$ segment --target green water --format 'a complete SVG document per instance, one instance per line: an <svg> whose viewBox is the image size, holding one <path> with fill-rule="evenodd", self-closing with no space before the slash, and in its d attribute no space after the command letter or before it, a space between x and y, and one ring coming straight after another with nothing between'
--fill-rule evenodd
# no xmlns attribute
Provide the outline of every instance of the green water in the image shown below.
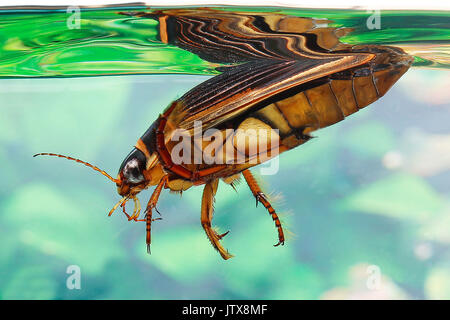
<svg viewBox="0 0 450 320"><path fill-rule="evenodd" d="M195 55L179 48L161 43L156 37L158 24L155 20L120 15L119 11L152 11L142 7L119 7L121 8L81 9L80 15L81 21L79 29L68 27L68 21L73 13L67 13L65 8L57 10L21 9L0 10L0 77L63 77L131 74L215 74L217 65L204 61ZM380 16L380 29L368 29L366 22L372 13L352 10L323 10L305 9L224 7L219 9L226 10L279 13L288 15L333 20L328 25L334 27L352 27L355 31L342 38L342 41L353 44L363 43L396 45L407 48L421 46L420 53L427 52L426 56L417 56L414 65L438 68L448 68L450 64L450 26L449 12L429 11L381 11Z"/></svg>

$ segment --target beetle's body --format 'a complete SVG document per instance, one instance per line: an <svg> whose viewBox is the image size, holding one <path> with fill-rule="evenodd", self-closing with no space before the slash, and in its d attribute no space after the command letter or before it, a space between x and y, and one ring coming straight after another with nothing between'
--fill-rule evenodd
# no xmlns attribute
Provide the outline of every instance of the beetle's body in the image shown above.
<svg viewBox="0 0 450 320"><path fill-rule="evenodd" d="M408 66L403 64L397 65L391 64L379 67L375 63L373 67L365 66L333 74L291 89L265 101L259 102L257 106L242 114L228 118L219 124L212 126L223 133L223 146L236 136L226 134L226 129L233 129L233 133L240 128L251 128L258 129L262 128L279 130L280 153L293 148L309 140L309 133L313 131L333 124L339 121L370 104L385 94L392 84L407 70ZM226 165L219 167L214 163L209 165L204 163L197 165L188 163L180 168L176 168L178 175L193 183L198 184L212 178L224 178L239 172L249 167L248 163L240 165ZM170 140L169 136L175 129L180 128L179 115L185 108L183 97L169 106L163 116L168 122L160 126L160 118L141 138L147 150L156 145L157 134L151 130L158 129L164 131L164 140ZM187 93L200 95L210 84L206 82ZM158 152L170 154L174 143L161 144ZM193 141L192 149L204 149L206 145L200 146ZM167 165L171 165L170 158L162 162L168 170ZM224 153L222 158L226 157L225 148L220 148ZM368 49L378 49L378 47L369 47Z"/></svg>
<svg viewBox="0 0 450 320"><path fill-rule="evenodd" d="M129 15L159 20L159 37L161 42L174 45L197 54L207 61L232 64L220 74L195 87L169 106L137 142L133 150L120 167L118 179L114 179L123 198L113 209L131 199L136 202L136 194L151 186L157 185L146 209L147 245L151 245L150 230L153 209L163 188L181 192L193 186L204 185L201 220L208 238L225 260L231 256L218 241L225 235L218 235L211 227L214 197L219 179L232 184L242 173L254 196L270 212L278 230L279 244L284 244L284 234L278 217L248 169L279 154L307 142L312 131L326 127L340 121L383 96L410 66L412 59L400 49L386 46L368 45L351 46L340 43L337 37L349 31L330 28L316 28L312 19L289 17L278 15L258 15L228 13L210 10L168 10L155 13L134 13ZM179 148L183 137L195 137L184 144L181 161L174 160L174 154L180 155ZM246 130L253 130L253 140L247 139ZM196 132L207 139L196 139ZM138 212L129 218L137 220ZM214 138L209 132L214 129Z"/></svg>
<svg viewBox="0 0 450 320"><path fill-rule="evenodd" d="M223 154L219 158L225 159L227 155L225 147L227 143L235 144L237 129L258 129L277 130L279 134L279 153L289 150L304 143L310 139L310 132L333 124L339 121L370 104L385 94L390 87L407 69L407 65L386 64L382 66L368 65L333 74L283 92L276 97L259 103L259 106L241 115L229 118L214 127L222 133L223 138L220 149ZM215 163L210 164L202 163L194 164L193 157L189 163L174 166L170 156L173 147L179 141L171 141L170 137L174 130L180 127L179 115L186 108L184 104L185 95L170 105L161 117L157 119L147 132L143 135L136 146L140 150L145 154L149 155L150 151L156 151L159 155L160 163L165 170L177 177L177 182L168 184L173 191L183 191L193 185L203 184L209 180L217 178L227 178L259 163L248 164L251 155L246 155L246 163L237 163L238 149L234 151L235 161L230 164L219 165ZM210 84L206 82L190 91L187 95L200 95ZM193 139L191 149L204 149L207 145L204 141L202 146ZM367 47L368 50L380 50L379 47ZM226 129L233 129L231 135L226 133ZM158 137L165 142L158 144Z"/></svg>

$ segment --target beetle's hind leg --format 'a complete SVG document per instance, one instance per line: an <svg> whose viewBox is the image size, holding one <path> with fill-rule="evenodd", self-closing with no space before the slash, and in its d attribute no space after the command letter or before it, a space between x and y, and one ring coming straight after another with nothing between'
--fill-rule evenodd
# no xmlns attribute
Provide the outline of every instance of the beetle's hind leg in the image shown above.
<svg viewBox="0 0 450 320"><path fill-rule="evenodd" d="M214 211L214 207L213 205L214 201L214 197L216 193L218 185L218 178L209 182L207 182L204 188L202 199L201 210L201 224L214 248L219 252L223 259L227 260L233 256L226 251L221 244L220 241L228 232L221 235L219 235L216 231L212 229L211 225Z"/></svg>
<svg viewBox="0 0 450 320"><path fill-rule="evenodd" d="M256 204L259 202L267 209L273 220L278 231L279 242L273 246L284 245L285 239L283 229L280 221L275 211L270 203L267 198L261 190L258 184L249 169L242 171L242 173L249 187L257 201Z"/></svg>

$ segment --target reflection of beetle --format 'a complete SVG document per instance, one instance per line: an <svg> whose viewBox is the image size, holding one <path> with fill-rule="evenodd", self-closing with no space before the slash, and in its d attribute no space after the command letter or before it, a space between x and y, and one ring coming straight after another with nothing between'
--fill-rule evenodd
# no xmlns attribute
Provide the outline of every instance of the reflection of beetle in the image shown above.
<svg viewBox="0 0 450 320"><path fill-rule="evenodd" d="M138 141L135 147L121 165L117 179L111 177L103 171L83 161L60 155L46 153L41 155L55 155L83 163L99 171L117 184L119 194L123 197L110 212L121 206L129 220L147 221L147 245L150 250L152 213L163 187L180 193L194 185L205 185L202 200L201 223L210 241L225 260L231 257L219 241L225 234L220 235L212 229L213 203L219 179L231 185L242 173L254 196L270 213L278 231L278 244L284 244L284 233L277 215L250 172L249 168L280 153L293 148L309 140L311 131L334 124L383 96L411 65L413 59L400 49L386 46L366 45L351 46L340 43L336 35L338 30L330 28L316 28L312 19L274 15L256 15L203 10L170 10L153 13L135 13L127 15L159 19L159 39L164 43L174 45L190 51L211 62L231 63L231 67L221 68L224 72L199 85L171 104ZM189 160L180 163L173 160L174 151L177 145L173 138L178 129L183 129L189 135L195 131L197 122L202 134L213 128L219 133L209 144L204 141L191 140L188 150L203 150L215 142L214 156L225 161L209 163L204 161L196 162L191 154L182 158ZM258 134L256 140L246 141L242 150L235 144L239 138L239 129L254 129L269 132L265 138L271 147L254 149L263 137ZM136 194L153 185L157 185L146 207L146 217L139 220L140 206ZM131 216L125 212L125 203L131 199L135 202L135 209ZM234 146L232 158L229 162L226 145Z"/></svg>

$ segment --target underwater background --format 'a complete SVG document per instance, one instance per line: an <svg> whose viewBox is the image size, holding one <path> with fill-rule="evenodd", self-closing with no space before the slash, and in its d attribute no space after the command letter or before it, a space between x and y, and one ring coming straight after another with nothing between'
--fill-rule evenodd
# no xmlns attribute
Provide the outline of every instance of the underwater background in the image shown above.
<svg viewBox="0 0 450 320"><path fill-rule="evenodd" d="M119 74L126 63L115 58L112 66L76 65L90 53L94 62L110 55L101 53L99 47L131 60L133 52L142 60L146 57L136 53L136 40L149 39L142 27L143 36L121 44L96 42L93 35L86 36L82 52L70 51L72 56L58 56L73 40L70 33L59 35L62 42L48 45L54 38L40 29L40 37L30 33L34 24L21 22L22 32L16 26L3 30L17 31L16 38L1 30L0 129L0 299L450 299L450 293L450 80L447 68L442 62L433 69L422 67L433 64L425 59L416 59L416 67L412 67L383 98L341 122L313 133L317 138L280 156L279 173L262 177L264 191L276 198L274 204L289 234L285 246L276 247L277 234L270 216L261 205L255 208L255 200L244 182L235 190L221 182L216 199L214 225L224 232L230 230L222 243L235 257L225 262L212 248L200 224L201 187L192 188L181 195L163 192L158 205L162 220L152 224L152 255L146 254L144 222L128 222L119 209L109 219L106 214L119 199L115 185L97 173L76 163L54 158L32 158L37 152L57 152L86 160L115 176L122 161L140 137L168 104L196 85L206 80L214 71L192 54L169 56L176 48L156 48L167 64L142 66L141 73L180 73L85 77L69 77L83 68L97 74L110 67ZM68 267L74 265L81 271L81 289L67 288ZM392 34L392 28L375 30L377 37L361 36L352 41L383 43L377 36ZM427 34L442 39L447 33L441 24L425 26L438 32ZM324 13L320 17L327 15L336 20L356 17L346 12ZM150 196L151 189L139 195L144 204ZM19 23L23 16L10 16L9 24ZM50 28L60 18L42 24ZM113 29L122 24L102 22ZM48 72L45 78L30 78ZM98 29L84 25L91 33Z"/></svg>

